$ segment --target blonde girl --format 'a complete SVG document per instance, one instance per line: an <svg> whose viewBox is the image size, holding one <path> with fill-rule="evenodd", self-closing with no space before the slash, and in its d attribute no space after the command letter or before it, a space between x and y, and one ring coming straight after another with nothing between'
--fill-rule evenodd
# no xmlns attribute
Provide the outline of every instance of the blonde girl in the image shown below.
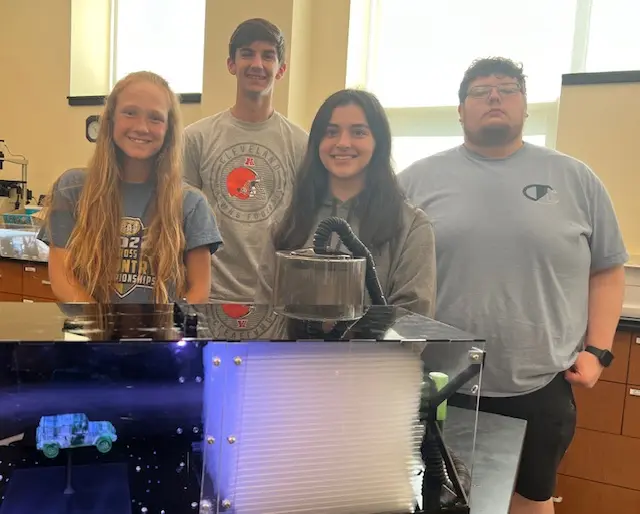
<svg viewBox="0 0 640 514"><path fill-rule="evenodd" d="M183 298L192 303L203 303L208 300L211 280L211 256L222 243L213 214L204 196L198 191L183 185L181 164L182 148L182 132L179 101L163 78L151 72L135 72L120 80L108 97L101 119L95 151L87 169L72 169L61 175L53 186L40 238L50 245L49 272L53 292L60 302L139 303L165 303Z"/></svg>

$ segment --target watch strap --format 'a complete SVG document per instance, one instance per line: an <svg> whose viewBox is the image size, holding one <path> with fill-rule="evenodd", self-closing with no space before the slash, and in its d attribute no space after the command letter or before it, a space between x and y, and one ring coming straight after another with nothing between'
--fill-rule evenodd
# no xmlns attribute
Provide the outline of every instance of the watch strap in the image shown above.
<svg viewBox="0 0 640 514"><path fill-rule="evenodd" d="M614 356L612 352L608 350L598 348L594 346L586 346L584 350L596 356L603 367L608 367L613 360Z"/></svg>

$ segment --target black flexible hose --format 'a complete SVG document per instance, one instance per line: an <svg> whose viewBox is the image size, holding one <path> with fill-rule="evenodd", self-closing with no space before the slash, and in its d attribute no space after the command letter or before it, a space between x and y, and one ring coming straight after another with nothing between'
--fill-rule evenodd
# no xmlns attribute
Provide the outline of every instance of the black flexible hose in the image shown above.
<svg viewBox="0 0 640 514"><path fill-rule="evenodd" d="M460 499L450 492L451 479L448 475L437 434L428 428L428 418L426 430L421 446L422 459L425 467L424 472L422 489L423 503L423 512L428 513L446 511L451 506L456 504ZM388 305L378 279L373 258L366 246L357 238L346 220L336 217L331 217L320 222L314 235L313 243L314 251L318 254L330 254L329 243L333 232L337 233L345 247L351 252L353 256L366 259L366 272L365 281L368 292L374 305ZM435 416L435 410L440 402L434 404L433 400L440 400L437 388L432 379L427 374L424 385L421 409L429 412L431 416ZM464 462L448 448L464 492L468 495L470 487L470 473Z"/></svg>
<svg viewBox="0 0 640 514"><path fill-rule="evenodd" d="M424 378L420 409L420 418L425 424L425 431L420 450L424 465L424 471L422 487L423 504L422 512L429 514L438 512L448 512L447 508L454 506L460 501L453 489L452 477L448 474L444 459L443 450L438 439L438 434L431 428L430 421L435 421L436 409L442 401L441 394L432 378L427 374ZM468 498L471 486L471 476L468 468L462 459L448 448L446 450L450 455L462 489ZM447 445L442 441L443 446Z"/></svg>
<svg viewBox="0 0 640 514"><path fill-rule="evenodd" d="M421 448L427 476L431 478L439 485L446 485L448 477L447 476L445 465L436 440L430 437L426 437Z"/></svg>
<svg viewBox="0 0 640 514"><path fill-rule="evenodd" d="M330 217L320 222L314 235L313 243L314 251L319 254L326 254L330 253L328 247L332 233L337 233L345 247L351 252L354 257L366 258L366 268L365 283L371 300L374 305L388 305L378 279L375 267L375 262L369 250L358 238L354 233L346 220L338 217Z"/></svg>

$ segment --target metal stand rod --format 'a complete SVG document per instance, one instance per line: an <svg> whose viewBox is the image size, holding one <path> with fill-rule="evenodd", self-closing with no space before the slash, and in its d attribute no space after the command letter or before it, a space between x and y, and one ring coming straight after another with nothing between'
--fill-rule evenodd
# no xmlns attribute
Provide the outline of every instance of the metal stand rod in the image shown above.
<svg viewBox="0 0 640 514"><path fill-rule="evenodd" d="M66 476L66 486L64 492L65 495L71 495L75 493L75 492L72 486L72 455L70 450L67 450Z"/></svg>

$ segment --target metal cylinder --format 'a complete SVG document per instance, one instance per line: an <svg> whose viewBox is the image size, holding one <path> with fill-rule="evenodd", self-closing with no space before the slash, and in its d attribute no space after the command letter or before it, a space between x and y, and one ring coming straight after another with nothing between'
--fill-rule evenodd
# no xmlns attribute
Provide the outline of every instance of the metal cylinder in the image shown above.
<svg viewBox="0 0 640 514"><path fill-rule="evenodd" d="M342 254L321 255L315 253L313 248L293 251L276 251L276 267L273 294L274 310L281 315L296 319L326 321L356 320L363 316L365 307L365 286L366 260Z"/></svg>

